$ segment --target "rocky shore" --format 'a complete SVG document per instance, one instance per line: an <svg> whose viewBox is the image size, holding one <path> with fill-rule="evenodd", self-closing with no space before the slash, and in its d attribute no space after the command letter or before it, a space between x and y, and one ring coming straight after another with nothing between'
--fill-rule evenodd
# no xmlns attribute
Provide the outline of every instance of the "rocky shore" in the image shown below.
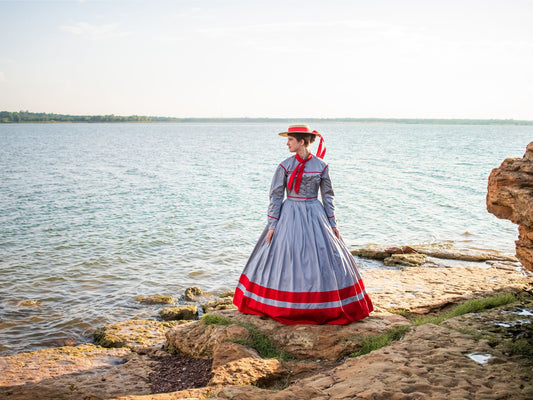
<svg viewBox="0 0 533 400"><path fill-rule="evenodd" d="M442 246L432 249L426 248L426 260L417 264L398 262L388 269L363 270L363 277L377 309L369 318L346 326L285 326L266 318L241 314L231 308L229 296L216 298L204 293L196 293L191 299L197 308L209 310L201 319L192 321L133 320L120 322L98 329L95 336L101 345L87 344L49 349L0 358L0 399L197 399L202 398L225 399L403 399L480 399L503 398L524 399L533 398L533 383L531 379L533 300L531 293L533 278L512 256L488 252L478 252L479 259L472 261L472 253ZM512 301L491 309L448 318L419 322L420 318L442 315L466 300L509 293ZM354 251L385 260L395 254L421 254L415 245L381 249L374 247ZM366 345L387 335L393 338L391 343L364 354ZM453 252L462 253L467 260L451 260ZM147 302L159 300L143 298Z"/></svg>
<svg viewBox="0 0 533 400"><path fill-rule="evenodd" d="M354 256L376 259L390 268L362 270L363 278L376 309L369 318L344 326L303 325L287 326L266 318L238 313L231 304L232 292L217 297L195 288L188 289L177 307L178 299L159 296L141 296L136 300L145 304L165 304L170 306L160 311L160 319L123 321L100 328L95 332L95 343L49 349L0 358L0 399L166 400L185 399L361 399L384 400L407 399L533 399L533 276L533 262L533 143L529 143L524 159L508 159L490 174L486 207L491 213L519 224L519 238L515 256L482 249L457 249L447 245L401 245L388 247L372 246L354 250Z"/></svg>
<svg viewBox="0 0 533 400"><path fill-rule="evenodd" d="M486 202L488 211L500 218L509 220L519 226L519 236L516 242L516 255L523 265L533 272L533 141L527 145L523 158L510 158L503 161L500 167L493 169L489 177Z"/></svg>

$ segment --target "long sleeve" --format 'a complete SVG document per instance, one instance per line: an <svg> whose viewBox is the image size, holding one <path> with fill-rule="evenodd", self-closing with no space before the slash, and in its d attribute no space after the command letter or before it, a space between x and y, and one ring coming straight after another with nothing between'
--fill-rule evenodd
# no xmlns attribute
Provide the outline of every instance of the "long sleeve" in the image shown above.
<svg viewBox="0 0 533 400"><path fill-rule="evenodd" d="M280 216L281 209L283 201L287 178L286 177L286 170L280 164L276 170L273 178L270 190L270 203L268 209L268 221L270 229L275 229Z"/></svg>
<svg viewBox="0 0 533 400"><path fill-rule="evenodd" d="M321 176L320 189L322 198L322 202L331 227L336 227L336 222L334 200L334 193L331 181L329 174L329 166L326 166L322 172Z"/></svg>

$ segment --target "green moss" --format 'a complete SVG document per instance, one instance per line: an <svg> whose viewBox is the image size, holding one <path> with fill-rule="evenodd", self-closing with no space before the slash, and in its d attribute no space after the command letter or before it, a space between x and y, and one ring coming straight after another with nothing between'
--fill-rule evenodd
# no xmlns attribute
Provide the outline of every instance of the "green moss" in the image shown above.
<svg viewBox="0 0 533 400"><path fill-rule="evenodd" d="M271 338L259 331L259 329L254 325L250 323L238 322L239 325L247 329L250 334L250 340L234 339L232 341L254 348L262 358L274 358L285 361L291 358L289 353L279 349L275 346Z"/></svg>
<svg viewBox="0 0 533 400"><path fill-rule="evenodd" d="M401 308L402 309L387 309L388 312L406 317L406 318L410 316L411 314L409 310Z"/></svg>
<svg viewBox="0 0 533 400"><path fill-rule="evenodd" d="M361 345L361 349L358 351L350 354L350 357L357 357L366 354L370 353L370 352L389 345L392 341L396 341L401 339L410 326L399 326L394 328L387 332L377 335L371 335L367 336L362 340Z"/></svg>
<svg viewBox="0 0 533 400"><path fill-rule="evenodd" d="M136 300L142 304L152 305L159 304L171 304L176 302L178 300L171 296L151 295L148 296L144 295L140 295L135 298Z"/></svg>
<svg viewBox="0 0 533 400"><path fill-rule="evenodd" d="M450 311L439 315L419 317L414 319L411 326L418 326L430 323L437 325L448 319L460 316L465 314L478 312L519 301L519 297L514 294L505 293L489 297L473 299L456 306ZM393 341L401 339L410 326L400 326L382 334L366 336L361 343L361 349L349 355L355 357L366 354L374 350L387 346ZM530 347L517 342L514 350L519 354L524 354L533 351ZM482 333L475 333L474 337L483 337ZM397 310L399 314L404 315L403 310Z"/></svg>
<svg viewBox="0 0 533 400"><path fill-rule="evenodd" d="M533 363L533 346L529 343L527 339L519 339L509 344L509 349L513 355L517 355L523 357L527 359Z"/></svg>
<svg viewBox="0 0 533 400"><path fill-rule="evenodd" d="M229 318L211 314L204 314L201 320L204 324L209 325L223 325L227 326L233 324L234 322L230 319Z"/></svg>
<svg viewBox="0 0 533 400"><path fill-rule="evenodd" d="M445 320L463 315L465 314L479 312L496 307L520 301L516 294L504 293L489 297L472 299L455 307L451 311L435 316L427 316L414 319L414 325L418 326L429 323L435 324L439 324Z"/></svg>
<svg viewBox="0 0 533 400"><path fill-rule="evenodd" d="M203 323L210 325L214 324L227 326L232 324L236 324L243 327L249 331L249 339L239 338L230 339L232 342L244 345L255 349L262 358L276 358L282 360L287 360L291 358L290 354L277 348L274 344L271 338L264 334L253 324L238 321L234 321L229 318L210 314L205 314L202 318Z"/></svg>

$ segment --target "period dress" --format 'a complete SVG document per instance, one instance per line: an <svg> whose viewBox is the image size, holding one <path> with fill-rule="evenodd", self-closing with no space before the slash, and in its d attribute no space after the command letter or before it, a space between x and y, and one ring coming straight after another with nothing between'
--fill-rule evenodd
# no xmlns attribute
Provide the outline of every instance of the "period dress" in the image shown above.
<svg viewBox="0 0 533 400"><path fill-rule="evenodd" d="M233 301L240 312L270 317L284 324L347 324L367 317L373 309L372 303L366 292L354 259L342 241L337 238L332 230L336 225L334 210L334 195L327 164L315 155L304 161L296 154L283 161L277 168L272 181L268 214L268 224L259 239L240 277ZM299 186L290 182L292 173L299 165L303 170ZM270 244L265 243L268 229L276 229ZM317 199L320 188L322 203Z"/></svg>

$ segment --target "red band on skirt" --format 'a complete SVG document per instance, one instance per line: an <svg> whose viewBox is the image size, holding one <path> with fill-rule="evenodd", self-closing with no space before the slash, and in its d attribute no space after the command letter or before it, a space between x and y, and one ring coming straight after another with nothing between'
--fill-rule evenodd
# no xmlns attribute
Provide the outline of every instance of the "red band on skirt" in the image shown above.
<svg viewBox="0 0 533 400"><path fill-rule="evenodd" d="M365 294L363 299L346 305L332 308L318 309L298 309L279 307L264 304L245 296L241 289L237 288L234 295L233 303L238 307L240 312L245 313L269 317L283 324L291 325L302 324L321 324L344 325L367 317L373 308L370 298Z"/></svg>
<svg viewBox="0 0 533 400"><path fill-rule="evenodd" d="M240 282L247 290L261 297L279 301L294 303L322 303L342 300L359 295L363 292L364 288L363 280L359 280L356 284L341 289L324 292L294 292L282 291L265 287L249 281L249 279L243 273L238 281Z"/></svg>

